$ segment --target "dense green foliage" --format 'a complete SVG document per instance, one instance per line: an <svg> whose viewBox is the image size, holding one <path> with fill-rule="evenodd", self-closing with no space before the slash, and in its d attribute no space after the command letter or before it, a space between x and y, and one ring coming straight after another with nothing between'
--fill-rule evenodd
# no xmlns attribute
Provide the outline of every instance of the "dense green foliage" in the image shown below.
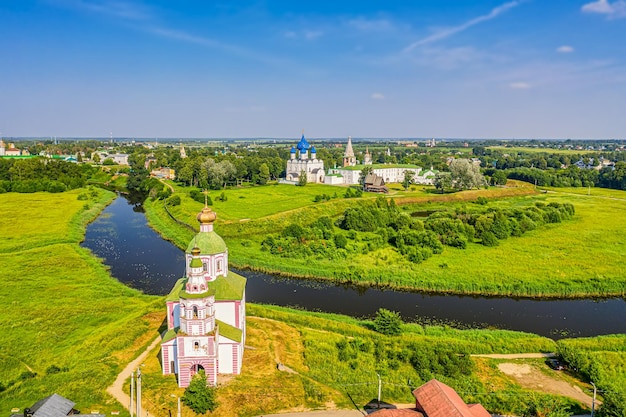
<svg viewBox="0 0 626 417"><path fill-rule="evenodd" d="M338 234L353 241L352 246L342 237L335 239L336 232L330 219L325 215L307 226L292 223L285 228L281 235L269 234L261 243L262 250L284 257L332 257L336 259L344 259L351 253L366 253L390 246L413 263L420 263L429 258L434 254L441 254L446 246L463 249L469 244L479 241L486 246L497 246L501 240L514 236L520 236L527 232L548 223L559 223L565 219L570 219L574 214L574 206L569 203L538 203L534 206L505 210L497 208L477 209L460 208L454 211L444 210L429 215L424 221L413 218L400 210L393 199L388 200L381 196L374 201L367 201L355 206L347 208L336 223L339 228L346 230L347 234ZM357 235L363 243L357 244Z"/></svg>
<svg viewBox="0 0 626 417"><path fill-rule="evenodd" d="M78 164L57 159L51 159L43 157L23 159L0 158L0 193L8 192L29 193L44 191L55 193L83 187L91 177L97 173L99 169L86 164Z"/></svg>
<svg viewBox="0 0 626 417"><path fill-rule="evenodd" d="M194 375L189 385L186 389L182 398L182 402L198 414L204 414L208 411L214 411L218 404L216 399L215 388L207 386L206 377L204 370L200 370L196 375Z"/></svg>
<svg viewBox="0 0 626 417"><path fill-rule="evenodd" d="M403 322L399 314L399 313L382 308L380 308L377 312L374 319L374 329L378 332L385 335L397 335L401 334L402 330L402 326Z"/></svg>
<svg viewBox="0 0 626 417"><path fill-rule="evenodd" d="M558 351L565 361L589 381L594 382L601 391L603 399L600 415L614 417L626 417L626 335L610 335L592 338L566 339L558 342Z"/></svg>

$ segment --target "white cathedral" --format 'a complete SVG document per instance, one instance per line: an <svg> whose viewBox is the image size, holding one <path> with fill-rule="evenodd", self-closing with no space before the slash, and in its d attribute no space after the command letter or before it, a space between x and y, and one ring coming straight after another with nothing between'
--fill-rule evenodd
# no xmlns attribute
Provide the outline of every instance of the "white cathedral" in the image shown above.
<svg viewBox="0 0 626 417"><path fill-rule="evenodd" d="M163 336L161 344L161 358L163 375L177 374L179 387L187 387L193 376L201 370L205 372L207 385L217 385L218 374L240 374L242 365L246 332L245 288L246 278L228 270L228 249L222 238L213 231L213 224L217 215L206 205L197 217L200 224L200 231L190 243L185 253L186 271L185 276L179 279L166 299L167 313L167 330Z"/></svg>
<svg viewBox="0 0 626 417"><path fill-rule="evenodd" d="M292 147L290 153L290 158L287 162L286 173L286 181L298 183L301 175L306 175L307 183L324 183L325 174L323 161L317 158L316 150L314 146L310 146L305 138L303 132L301 139L296 147Z"/></svg>

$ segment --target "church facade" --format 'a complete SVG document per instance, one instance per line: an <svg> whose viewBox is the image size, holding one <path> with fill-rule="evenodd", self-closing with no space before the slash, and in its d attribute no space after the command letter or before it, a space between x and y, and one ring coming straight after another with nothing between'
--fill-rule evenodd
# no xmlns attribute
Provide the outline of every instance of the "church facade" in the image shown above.
<svg viewBox="0 0 626 417"><path fill-rule="evenodd" d="M316 150L314 146L310 146L303 133L301 139L297 145L291 148L290 154L290 158L287 162L285 181L298 183L301 175L306 175L307 183L324 183L325 174L323 161L317 158Z"/></svg>
<svg viewBox="0 0 626 417"><path fill-rule="evenodd" d="M195 374L204 369L208 385L217 385L218 374L240 374L244 350L246 329L245 292L246 279L228 269L228 250L224 241L212 228L217 215L206 205L196 218L200 224L200 231L190 243L185 253L185 276L179 279L166 299L167 315L167 330L162 337L161 348L162 371L164 375L177 374L179 387L187 387Z"/></svg>

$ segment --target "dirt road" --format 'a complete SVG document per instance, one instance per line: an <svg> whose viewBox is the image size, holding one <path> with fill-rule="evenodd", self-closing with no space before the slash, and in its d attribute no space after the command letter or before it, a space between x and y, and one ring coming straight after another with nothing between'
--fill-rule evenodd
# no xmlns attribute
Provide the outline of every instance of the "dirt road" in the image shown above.
<svg viewBox="0 0 626 417"><path fill-rule="evenodd" d="M111 395L128 410L130 406L130 398L127 394L123 392L123 385L126 379L130 377L132 372L138 368L152 350L157 347L161 340L160 335L148 346L144 352L140 354L137 358L128 364L117 377L113 384L107 388L107 392ZM147 413L145 417L150 417L146 410L142 410Z"/></svg>

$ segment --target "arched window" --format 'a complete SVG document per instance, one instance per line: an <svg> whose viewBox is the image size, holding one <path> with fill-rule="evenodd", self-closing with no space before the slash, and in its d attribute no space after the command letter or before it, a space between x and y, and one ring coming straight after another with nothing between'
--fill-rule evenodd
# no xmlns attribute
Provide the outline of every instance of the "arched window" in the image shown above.
<svg viewBox="0 0 626 417"><path fill-rule="evenodd" d="M207 262L203 262L203 272L207 272L208 270L208 264Z"/></svg>
<svg viewBox="0 0 626 417"><path fill-rule="evenodd" d="M199 343L198 341L194 341L194 351L198 351L199 349Z"/></svg>
<svg viewBox="0 0 626 417"><path fill-rule="evenodd" d="M193 306L193 318L198 318L198 310L197 306Z"/></svg>
<svg viewBox="0 0 626 417"><path fill-rule="evenodd" d="M223 271L222 270L223 261L222 260L218 260L217 263L217 271L219 272Z"/></svg>

